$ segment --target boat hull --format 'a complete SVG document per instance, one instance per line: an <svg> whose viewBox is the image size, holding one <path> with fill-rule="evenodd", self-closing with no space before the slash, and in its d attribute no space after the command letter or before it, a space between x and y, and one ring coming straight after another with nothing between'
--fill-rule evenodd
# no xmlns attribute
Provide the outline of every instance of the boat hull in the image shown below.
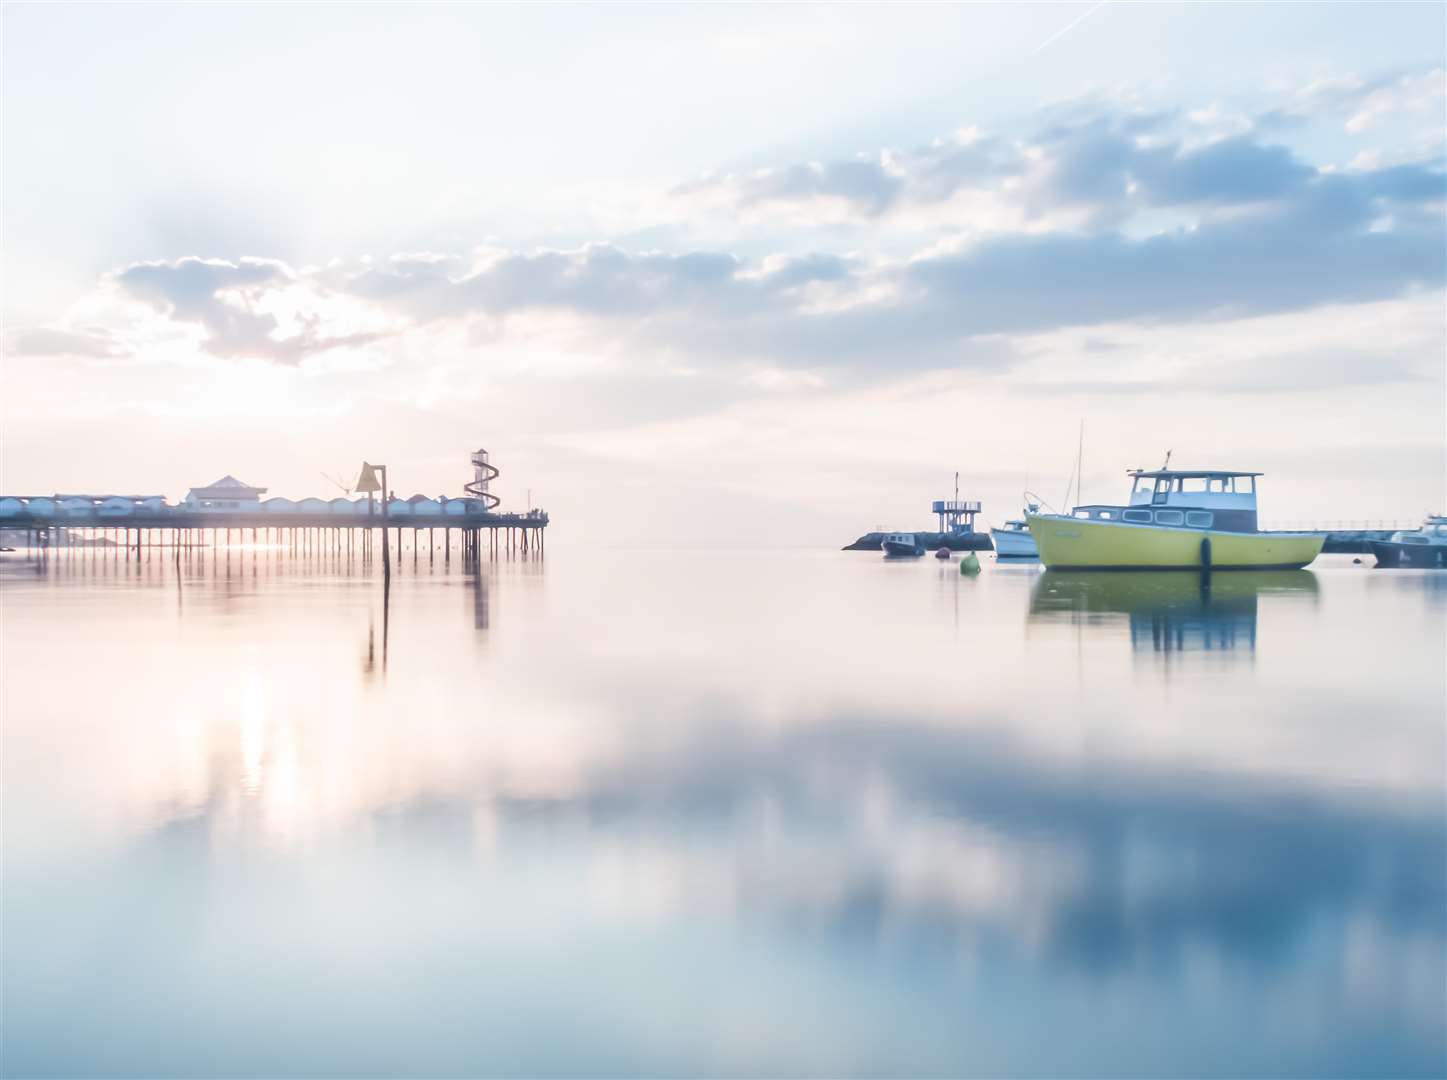
<svg viewBox="0 0 1447 1080"><path fill-rule="evenodd" d="M1239 533L1091 520L1051 515L1028 516L1027 522L1036 541L1041 560L1048 568L1071 569L1229 570L1234 569L1299 569L1311 563L1321 551L1324 536L1298 533Z"/></svg>
<svg viewBox="0 0 1447 1080"><path fill-rule="evenodd" d="M1017 531L991 528L991 537L997 557L1038 558L1038 548L1033 535L1027 530Z"/></svg>
<svg viewBox="0 0 1447 1080"><path fill-rule="evenodd" d="M1376 565L1385 568L1447 568L1447 545L1437 544L1426 544L1414 545L1388 541L1370 541L1370 547L1376 558Z"/></svg>
<svg viewBox="0 0 1447 1080"><path fill-rule="evenodd" d="M881 542L881 547L886 557L918 557L924 554L923 549L913 543L905 544L897 541L885 540Z"/></svg>

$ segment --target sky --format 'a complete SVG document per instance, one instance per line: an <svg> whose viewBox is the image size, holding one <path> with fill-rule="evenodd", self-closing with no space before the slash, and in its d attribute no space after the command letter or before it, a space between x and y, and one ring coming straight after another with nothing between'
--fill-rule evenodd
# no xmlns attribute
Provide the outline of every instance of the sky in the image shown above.
<svg viewBox="0 0 1447 1080"><path fill-rule="evenodd" d="M183 495L228 473L282 496L338 495L364 460L387 463L397 493L460 494L473 448L491 451L506 508L547 507L556 544L842 545L870 528L928 528L932 498L980 498L991 522L1017 516L1026 489L1059 507L1079 456L1083 501L1122 500L1129 468L1172 463L1265 471L1260 514L1267 525L1414 518L1446 507L1447 8L1440 4L678 5L5 5L3 28L3 267L0 491Z"/></svg>

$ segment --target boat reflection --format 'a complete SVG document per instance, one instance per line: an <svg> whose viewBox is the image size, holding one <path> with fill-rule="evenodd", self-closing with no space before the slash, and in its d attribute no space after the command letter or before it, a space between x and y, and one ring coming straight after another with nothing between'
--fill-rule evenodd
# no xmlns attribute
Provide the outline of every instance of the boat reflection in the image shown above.
<svg viewBox="0 0 1447 1080"><path fill-rule="evenodd" d="M1223 573L1104 571L1079 572L1047 570L1036 584L1031 600L1030 619L1065 620L1075 625L1106 623L1127 617L1132 648L1136 653L1254 652L1257 638L1259 598L1264 595L1292 595L1315 599L1319 590L1316 576L1307 570L1269 571L1239 571Z"/></svg>

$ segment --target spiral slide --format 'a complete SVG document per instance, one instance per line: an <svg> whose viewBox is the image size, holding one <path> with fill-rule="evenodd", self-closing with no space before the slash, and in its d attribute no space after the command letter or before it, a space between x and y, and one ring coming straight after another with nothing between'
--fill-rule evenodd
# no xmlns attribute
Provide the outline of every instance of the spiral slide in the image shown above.
<svg viewBox="0 0 1447 1080"><path fill-rule="evenodd" d="M488 484L499 475L499 470L489 463L487 450L479 449L470 456L475 470L475 479L464 485L464 492L485 502L487 511L493 511L500 503L500 498L489 491Z"/></svg>

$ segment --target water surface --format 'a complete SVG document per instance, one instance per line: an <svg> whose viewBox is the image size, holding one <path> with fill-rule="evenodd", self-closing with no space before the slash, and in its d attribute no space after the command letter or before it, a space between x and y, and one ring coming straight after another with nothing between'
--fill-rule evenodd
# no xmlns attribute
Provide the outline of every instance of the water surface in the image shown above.
<svg viewBox="0 0 1447 1080"><path fill-rule="evenodd" d="M4 796L4 1070L7 1075L1440 1075L1447 1070L1447 823L1444 819L1444 574L1374 571L1331 556L1307 572L1215 576L1046 573L987 562L976 580L932 559L891 563L870 552L559 552L465 567L456 555L405 553L387 589L376 564L239 549L129 560L111 551L3 558Z"/></svg>

